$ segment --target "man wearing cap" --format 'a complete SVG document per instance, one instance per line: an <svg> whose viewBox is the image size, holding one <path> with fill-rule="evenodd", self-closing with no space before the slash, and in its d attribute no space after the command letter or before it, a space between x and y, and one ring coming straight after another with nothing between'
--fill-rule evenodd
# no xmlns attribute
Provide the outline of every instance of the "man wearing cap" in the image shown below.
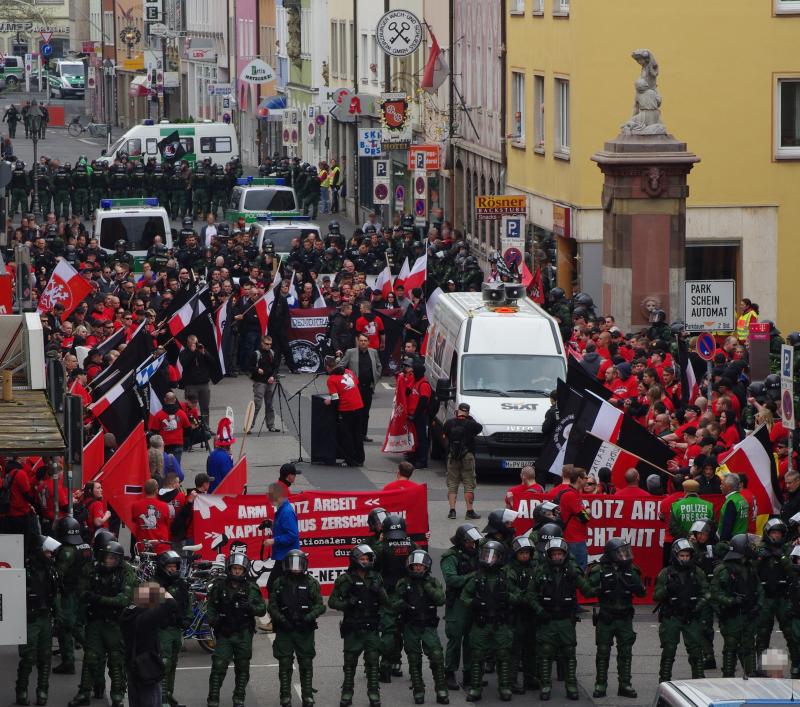
<svg viewBox="0 0 800 707"><path fill-rule="evenodd" d="M215 442L215 448L209 455L207 462L207 472L211 481L209 493L213 492L227 475L233 467L233 461L230 449L231 444L236 440L230 438L218 437Z"/></svg>
<svg viewBox="0 0 800 707"><path fill-rule="evenodd" d="M277 483L284 487L287 498L291 493L290 487L295 480L297 475L301 473L295 466L293 463L285 463L280 467L279 476Z"/></svg>
<svg viewBox="0 0 800 707"><path fill-rule="evenodd" d="M698 482L692 479L686 479L682 485L685 496L673 503L670 510L669 525L670 534L676 539L689 537L691 527L695 521L704 520L713 521L714 507L712 503L697 496L700 486Z"/></svg>
<svg viewBox="0 0 800 707"><path fill-rule="evenodd" d="M356 347L348 349L339 363L346 368L357 372L359 385L363 406L361 413L361 434L364 442L372 442L368 435L369 416L375 387L380 378L382 371L382 366L376 349L370 345L370 340L367 332L361 332L356 339Z"/></svg>
<svg viewBox="0 0 800 707"><path fill-rule="evenodd" d="M448 442L447 467L447 476L448 500L450 508L448 515L449 519L456 519L456 501L459 485L464 485L464 498L467 509L465 518L469 520L481 518L473 509L476 481L474 447L475 438L483 429L482 425L471 417L469 404L462 402L457 407L456 416L445 422L443 431Z"/></svg>

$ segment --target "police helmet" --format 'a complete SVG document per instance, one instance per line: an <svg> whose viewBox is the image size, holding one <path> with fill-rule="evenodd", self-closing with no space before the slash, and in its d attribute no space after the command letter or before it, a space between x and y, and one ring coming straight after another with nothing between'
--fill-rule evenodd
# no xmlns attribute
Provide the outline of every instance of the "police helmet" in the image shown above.
<svg viewBox="0 0 800 707"><path fill-rule="evenodd" d="M105 529L99 529L95 535L92 542L94 556L99 559L100 552L107 547L109 543L116 541L116 535Z"/></svg>
<svg viewBox="0 0 800 707"><path fill-rule="evenodd" d="M800 512L799 512L790 517L789 522L789 526L795 529L800 528Z"/></svg>
<svg viewBox="0 0 800 707"><path fill-rule="evenodd" d="M237 551L230 554L226 561L226 572L227 578L231 581L240 583L245 581L249 572L250 566L250 561L244 552L240 551ZM244 570L241 575L234 575L232 571L234 567L240 567Z"/></svg>
<svg viewBox="0 0 800 707"><path fill-rule="evenodd" d="M545 547L545 554L549 563L555 565L560 565L564 564L569 553L569 549L567 543L559 536L548 541ZM564 553L562 557L557 559L553 556L556 551L560 551Z"/></svg>
<svg viewBox="0 0 800 707"><path fill-rule="evenodd" d="M184 227L187 228L192 228L193 226L193 221L192 217L188 216L184 217L182 222Z"/></svg>
<svg viewBox="0 0 800 707"><path fill-rule="evenodd" d="M413 249L422 249L424 248L424 244L420 241L414 241L412 245Z"/></svg>
<svg viewBox="0 0 800 707"><path fill-rule="evenodd" d="M364 227L363 231L366 235L367 234L377 233L377 229L375 225L373 224L368 224Z"/></svg>
<svg viewBox="0 0 800 707"><path fill-rule="evenodd" d="M581 306L587 309L591 309L594 305L592 297L588 293L582 292L578 292L573 298L573 303L577 306Z"/></svg>
<svg viewBox="0 0 800 707"><path fill-rule="evenodd" d="M328 232L332 234L340 234L340 225L338 221L334 220L328 223Z"/></svg>
<svg viewBox="0 0 800 707"><path fill-rule="evenodd" d="M532 553L534 549L533 544L527 535L522 535L514 538L512 542L512 550L515 555L521 552L525 551Z"/></svg>
<svg viewBox="0 0 800 707"><path fill-rule="evenodd" d="M792 566L796 571L800 571L800 545L795 545L791 551L790 555Z"/></svg>
<svg viewBox="0 0 800 707"><path fill-rule="evenodd" d="M330 256L332 258L336 257L338 253L335 247L330 247L326 249L325 249L324 253L326 256Z"/></svg>
<svg viewBox="0 0 800 707"><path fill-rule="evenodd" d="M122 545L115 540L107 543L98 553L98 561L101 571L111 572L121 567L124 559L124 551Z"/></svg>
<svg viewBox="0 0 800 707"><path fill-rule="evenodd" d="M694 548L690 541L685 538L679 538L673 542L671 550L673 564L679 566L688 566L692 564L694 553ZM679 554L684 551L688 551L692 554L688 560L680 559Z"/></svg>
<svg viewBox="0 0 800 707"><path fill-rule="evenodd" d="M504 565L506 558L506 547L501 543L494 540L489 540L482 545L479 549L478 560L479 564L484 567L498 567Z"/></svg>
<svg viewBox="0 0 800 707"><path fill-rule="evenodd" d="M402 540L407 537L406 526L406 521L400 514L392 513L386 516L382 522L383 535L385 540Z"/></svg>
<svg viewBox="0 0 800 707"><path fill-rule="evenodd" d="M472 269L480 267L478 261L475 256L469 255L464 260L464 269Z"/></svg>
<svg viewBox="0 0 800 707"><path fill-rule="evenodd" d="M633 555L630 544L620 538L612 538L606 543L603 558L606 562L614 563L623 566L630 565L633 560Z"/></svg>
<svg viewBox="0 0 800 707"><path fill-rule="evenodd" d="M65 516L60 518L56 525L56 538L63 543L70 545L82 545L84 541L82 536L80 523L73 516Z"/></svg>
<svg viewBox="0 0 800 707"><path fill-rule="evenodd" d="M360 544L351 549L349 557L350 565L356 568L365 569L370 569L374 567L375 561L375 553L369 545L364 544Z"/></svg>
<svg viewBox="0 0 800 707"><path fill-rule="evenodd" d="M554 523L546 523L538 529L538 534L537 549L540 553L544 552L547 544L550 540L563 537L563 530L560 524Z"/></svg>
<svg viewBox="0 0 800 707"><path fill-rule="evenodd" d="M766 387L763 381L754 381L750 383L747 389L747 396L755 398L758 402L763 402L766 395Z"/></svg>
<svg viewBox="0 0 800 707"><path fill-rule="evenodd" d="M25 166L24 162L18 160L15 164L15 169L20 170L24 170Z"/></svg>
<svg viewBox="0 0 800 707"><path fill-rule="evenodd" d="M690 528L690 534L694 535L696 539L698 535L703 533L707 534L709 539L713 536L714 528L710 522L703 520L698 520L693 523Z"/></svg>
<svg viewBox="0 0 800 707"><path fill-rule="evenodd" d="M415 577L423 577L429 574L432 566L432 559L428 552L418 549L410 553L406 562L406 569L410 576ZM417 569L422 566L422 570Z"/></svg>
<svg viewBox="0 0 800 707"><path fill-rule="evenodd" d="M767 395L776 399L780 395L781 383L780 375L771 372L764 380L764 384Z"/></svg>
<svg viewBox="0 0 800 707"><path fill-rule="evenodd" d="M574 320L581 318L588 320L589 316L589 312L584 306L579 306L574 308L572 316Z"/></svg>
<svg viewBox="0 0 800 707"><path fill-rule="evenodd" d="M800 331L794 331L787 335L786 339L786 343L791 346L796 348L800 346Z"/></svg>
<svg viewBox="0 0 800 707"><path fill-rule="evenodd" d="M54 538L49 536L39 536L40 548L41 552L48 560L52 559L55 554L61 546L60 542Z"/></svg>
<svg viewBox="0 0 800 707"><path fill-rule="evenodd" d="M166 578L172 579L177 577L180 571L181 561L180 555L175 550L167 550L159 554L156 560L157 570L160 575ZM172 567L174 564L174 570Z"/></svg>
<svg viewBox="0 0 800 707"><path fill-rule="evenodd" d="M66 162L65 164L64 162L63 168L67 171L71 171L72 167L71 163L70 162Z"/></svg>
<svg viewBox="0 0 800 707"><path fill-rule="evenodd" d="M676 335L680 334L684 330L685 326L685 322L681 320L675 320L670 326L671 332Z"/></svg>
<svg viewBox="0 0 800 707"><path fill-rule="evenodd" d="M483 537L479 530L473 524L461 524L457 529L455 534L451 539L451 543L457 548L463 551L472 552ZM474 543L471 548L466 547L468 542Z"/></svg>
<svg viewBox="0 0 800 707"><path fill-rule="evenodd" d="M752 552L751 545L751 539L749 535L745 533L734 535L730 542L730 549L724 557L724 561L741 560L751 556Z"/></svg>
<svg viewBox="0 0 800 707"><path fill-rule="evenodd" d="M665 322L666 318L666 313L661 309L656 309L650 314L649 321L652 324L661 324Z"/></svg>
<svg viewBox="0 0 800 707"><path fill-rule="evenodd" d="M125 249L127 245L127 241L123 239L120 239L116 241L115 245L116 249L121 249L119 248Z"/></svg>
<svg viewBox="0 0 800 707"><path fill-rule="evenodd" d="M308 569L308 559L305 553L299 550L292 550L283 558L283 570L287 573L291 574L302 575L306 573Z"/></svg>
<svg viewBox="0 0 800 707"><path fill-rule="evenodd" d="M544 501L536 506L533 512L533 518L537 523L558 522L560 518L560 507L555 503L551 501Z"/></svg>
<svg viewBox="0 0 800 707"><path fill-rule="evenodd" d="M772 518L767 520L763 527L762 539L764 543L774 546L779 547L785 543L788 532L788 529L785 523L779 518ZM776 539L772 537L772 533L780 533L780 537Z"/></svg>
<svg viewBox="0 0 800 707"><path fill-rule="evenodd" d="M550 290L548 295L551 302L557 302L565 297L565 291L559 287L555 287Z"/></svg>
<svg viewBox="0 0 800 707"><path fill-rule="evenodd" d="M516 520L518 513L512 510L503 508L504 509L496 509L490 513L487 520L487 524L483 531L485 534L496 533L500 533L505 536L509 536L513 535L512 523Z"/></svg>
<svg viewBox="0 0 800 707"><path fill-rule="evenodd" d="M374 534L379 534L383 529L383 524L388 515L385 509L381 507L377 507L372 509L368 515L368 519L367 520L370 531Z"/></svg>
<svg viewBox="0 0 800 707"><path fill-rule="evenodd" d="M401 222L401 226L406 230L413 230L414 226L414 217L410 214L403 217Z"/></svg>

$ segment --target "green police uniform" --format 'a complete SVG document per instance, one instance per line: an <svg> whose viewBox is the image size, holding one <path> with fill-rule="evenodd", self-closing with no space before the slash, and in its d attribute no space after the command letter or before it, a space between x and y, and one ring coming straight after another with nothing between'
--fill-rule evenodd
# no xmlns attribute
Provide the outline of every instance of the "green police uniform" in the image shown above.
<svg viewBox="0 0 800 707"><path fill-rule="evenodd" d="M340 707L348 707L352 704L355 677L359 656L364 653L368 700L373 707L380 707L379 661L381 644L379 630L379 614L381 607L389 607L389 600L380 574L371 569L362 569L354 566L351 552L351 564L348 571L338 576L328 603L329 608L342 611L345 615L339 627L343 640L343 667L344 677L341 690ZM369 547L361 545L354 549L362 548L371 553Z"/></svg>
<svg viewBox="0 0 800 707"><path fill-rule="evenodd" d="M212 194L213 201L210 206L210 210L216 217L220 209L224 210L229 194L228 189L228 177L220 165L215 165L213 173L211 176Z"/></svg>
<svg viewBox="0 0 800 707"><path fill-rule="evenodd" d="M307 173L305 194L302 201L303 211L303 215L308 215L310 208L312 219L316 220L318 215L318 210L321 197L321 185L316 171Z"/></svg>
<svg viewBox="0 0 800 707"><path fill-rule="evenodd" d="M30 181L33 186L33 170L37 170L38 195L39 207L43 214L49 214L51 202L51 196L52 178L47 168L41 165L32 167ZM33 208L33 203L30 207Z"/></svg>
<svg viewBox="0 0 800 707"><path fill-rule="evenodd" d="M136 578L133 568L123 561L122 546L112 541L99 555L83 598L87 607L86 641L84 645L84 658L78 695L69 703L71 707L90 704L90 696L97 674L102 668L103 655L107 655L108 669L111 682L110 693L112 706L122 706L125 693L125 681L123 661L123 646L119 619L122 612L132 601ZM108 553L117 554L119 563L115 568L105 565L103 559Z"/></svg>
<svg viewBox="0 0 800 707"><path fill-rule="evenodd" d="M585 594L592 590L577 564L565 562L557 564L548 556L553 549L562 545L566 551L566 543L561 539L555 539L548 542L547 558L533 577L525 594L525 602L532 609L537 625L537 647L539 651L539 677L541 685L540 699L546 700L550 699L552 663L556 658L565 658L565 688L569 699L577 699L576 650L577 641L575 628L578 588Z"/></svg>
<svg viewBox="0 0 800 707"><path fill-rule="evenodd" d="M73 212L84 218L89 218L89 189L92 170L86 163L85 160L81 160L76 164L72 174L73 198Z"/></svg>
<svg viewBox="0 0 800 707"><path fill-rule="evenodd" d="M232 579L230 575L216 579L209 589L207 608L207 620L214 630L216 641L209 678L208 707L218 707L221 687L230 662L234 662L235 682L233 694L233 704L238 707L244 705L252 655L252 642L255 631L255 616L265 616L267 610L266 603L256 583L246 577L238 581ZM235 555L228 559L229 565ZM246 570L250 570L248 561Z"/></svg>
<svg viewBox="0 0 800 707"><path fill-rule="evenodd" d="M181 169L175 165L170 175L170 215L172 219L182 218L186 208L185 198L186 192L186 177Z"/></svg>
<svg viewBox="0 0 800 707"><path fill-rule="evenodd" d="M720 520L719 526L722 527L722 521L728 511L728 507L732 504L735 508L735 521L731 533L731 537L742 534L746 534L748 530L750 511L750 507L746 499L738 492L731 492L727 496L720 510L719 516Z"/></svg>
<svg viewBox="0 0 800 707"><path fill-rule="evenodd" d="M146 187L147 177L144 166L141 162L137 162L129 176L129 196L133 198L141 198L148 196Z"/></svg>
<svg viewBox="0 0 800 707"><path fill-rule="evenodd" d="M787 596L791 608L789 613L791 640L796 646L800 644L800 602L800 546L795 545L792 550L788 558L785 559L789 580L787 587ZM800 677L800 661L796 660L791 666L791 676L794 678Z"/></svg>
<svg viewBox="0 0 800 707"><path fill-rule="evenodd" d="M57 218L69 219L71 205L70 192L72 185L72 180L71 173L62 164L53 175L54 203L54 212Z"/></svg>
<svg viewBox="0 0 800 707"><path fill-rule="evenodd" d="M122 164L114 164L109 168L108 178L110 194L112 199L119 199L128 197L128 188L129 180L127 171Z"/></svg>
<svg viewBox="0 0 800 707"><path fill-rule="evenodd" d="M198 219L205 219L208 209L207 175L206 170L202 162L196 162L194 166L193 185L193 192L192 196L193 210L194 217Z"/></svg>
<svg viewBox="0 0 800 707"><path fill-rule="evenodd" d="M164 676L162 680L162 703L177 704L173 696L177 663L182 644L184 629L191 625L193 617L191 595L186 579L180 576L179 572L181 561L180 557L176 552L170 551L163 554L168 563L176 565L176 572L172 574L165 571L160 556L155 579L175 600L175 607L168 620L167 625L159 628L159 640L164 668Z"/></svg>
<svg viewBox="0 0 800 707"><path fill-rule="evenodd" d="M653 597L659 607L659 635L662 651L660 663L659 682L670 682L678 644L683 636L693 679L704 678L705 641L703 634L703 619L705 610L708 605L708 582L704 572L692 559L685 566L676 559L676 550L683 548L682 544L673 545L673 557L670 565L661 570L657 578Z"/></svg>
<svg viewBox="0 0 800 707"><path fill-rule="evenodd" d="M714 570L729 549L727 543L708 543L702 546L693 536L690 540L694 550L694 562L703 572L710 592L710 584L713 578ZM714 648L714 609L713 604L709 601L704 603L701 609L701 617L704 657L705 655L704 669L716 669L716 662Z"/></svg>
<svg viewBox="0 0 800 707"><path fill-rule="evenodd" d="M11 199L9 215L15 216L18 210L22 213L26 213L28 209L30 186L29 176L25 171L24 163L18 161L14 166L12 172L10 185L11 195Z"/></svg>
<svg viewBox="0 0 800 707"><path fill-rule="evenodd" d="M670 507L669 530L674 539L688 537L693 522L707 520L712 521L714 516L714 508L712 503L701 498L695 493L687 493L685 497L677 500Z"/></svg>
<svg viewBox="0 0 800 707"><path fill-rule="evenodd" d="M511 699L511 650L513 639L513 630L510 624L513 619L513 608L519 600L515 574L510 568L499 565L489 566L479 559L479 567L467 581L461 594L461 600L468 609L471 622L469 633L469 644L471 653L470 676L470 686L467 697L468 702L481 700L484 665L484 661L492 657L496 663L499 696L504 701ZM489 540L479 550L479 558L484 558L487 550L500 545L497 541Z"/></svg>
<svg viewBox="0 0 800 707"><path fill-rule="evenodd" d="M401 578L397 584L396 593L402 604L401 612L403 619L403 644L408 661L414 699L417 704L423 704L425 688L422 675L422 657L423 651L428 658L433 676L437 702L441 704L448 704L449 700L444 667L444 653L436 630L439 622L438 607L445 605L445 592L441 584L429 572L422 576L410 576ZM413 562L415 555L420 553L412 553L409 562Z"/></svg>
<svg viewBox="0 0 800 707"><path fill-rule="evenodd" d="M447 639L445 653L445 668L452 689L454 685L452 681L461 661L462 645L464 656L464 683L468 684L468 672L471 662L468 637L469 629L469 613L460 596L464 586L477 568L477 555L475 551L469 552L454 546L444 552L440 561L440 567L444 579L446 591L445 616L445 635Z"/></svg>
<svg viewBox="0 0 800 707"><path fill-rule="evenodd" d="M74 673L75 642L83 644L85 640L85 617L80 598L87 588L92 572L92 554L90 545L82 542L76 546L65 542L58 550L56 556L56 569L60 583L60 602L56 617L56 632L60 649L61 664L55 668L54 672L66 674Z"/></svg>
<svg viewBox="0 0 800 707"><path fill-rule="evenodd" d="M723 677L734 677L738 658L741 662L746 675L752 675L755 667L755 657L754 642L757 617L764 595L757 573L743 554L733 549L735 546L732 540L732 547L722 564L715 568L711 586L712 600L719 614L720 630L723 637L723 656L722 673Z"/></svg>
<svg viewBox="0 0 800 707"><path fill-rule="evenodd" d="M273 643L273 654L279 666L280 705L291 705L293 661L296 654L299 670L302 700L304 707L309 707L314 704L313 689L313 660L315 656L315 631L317 627L316 619L324 613L326 608L322 600L319 583L306 572L299 574L285 572L273 583L268 609L275 631L275 639Z"/></svg>
<svg viewBox="0 0 800 707"><path fill-rule="evenodd" d="M98 208L101 200L107 197L108 193L108 172L105 166L99 166L90 173L89 186L88 211L90 215Z"/></svg>
<svg viewBox="0 0 800 707"><path fill-rule="evenodd" d="M37 704L45 704L47 700L52 651L52 615L58 599L58 578L52 561L45 557L42 549L32 551L25 564L26 582L27 643L19 646L18 651L20 659L17 670L16 693L16 704L28 705L28 683L35 664L37 669Z"/></svg>
<svg viewBox="0 0 800 707"><path fill-rule="evenodd" d="M512 691L516 694L523 694L528 689L533 690L539 688L537 659L535 648L536 625L528 609L523 602L519 602L514 610L513 623L512 668ZM516 555L509 562L510 569L515 573L518 591L521 599L524 595L536 569L535 561L521 562ZM521 686L517 682L517 674L521 670L523 679ZM535 554L532 547L531 555Z"/></svg>
<svg viewBox="0 0 800 707"><path fill-rule="evenodd" d="M613 551L609 554L609 549L615 542L621 547L631 549L620 540L611 540L606 546L606 552L600 562L594 564L589 568L587 577L590 589L586 596L598 597L598 608L596 614L596 679L594 697L602 697L606 695L611 648L615 638L617 646L618 695L628 697L637 697L631 685L632 649L637 636L633 628L633 596L644 596L645 592L639 568L635 564L615 562Z"/></svg>

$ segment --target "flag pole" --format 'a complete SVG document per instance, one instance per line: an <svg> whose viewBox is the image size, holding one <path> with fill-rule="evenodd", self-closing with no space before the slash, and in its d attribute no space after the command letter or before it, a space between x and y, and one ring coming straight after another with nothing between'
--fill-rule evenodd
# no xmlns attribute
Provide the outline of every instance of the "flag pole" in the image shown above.
<svg viewBox="0 0 800 707"><path fill-rule="evenodd" d="M242 459L246 438L253 426L255 410L254 401L250 400L246 409L241 442L237 459L237 463Z"/></svg>

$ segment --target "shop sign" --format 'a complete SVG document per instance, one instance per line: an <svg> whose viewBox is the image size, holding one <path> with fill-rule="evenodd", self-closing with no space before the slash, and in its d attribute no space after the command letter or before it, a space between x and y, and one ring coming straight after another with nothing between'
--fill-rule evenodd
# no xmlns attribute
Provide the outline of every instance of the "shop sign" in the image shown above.
<svg viewBox="0 0 800 707"><path fill-rule="evenodd" d="M568 238L572 238L571 227L571 219L572 211L571 207L566 206L559 204L553 204L553 232L560 237Z"/></svg>
<svg viewBox="0 0 800 707"><path fill-rule="evenodd" d="M527 211L526 206L526 197L523 195L482 195L476 197L476 216L478 220L496 220L500 219L505 215L525 215Z"/></svg>

